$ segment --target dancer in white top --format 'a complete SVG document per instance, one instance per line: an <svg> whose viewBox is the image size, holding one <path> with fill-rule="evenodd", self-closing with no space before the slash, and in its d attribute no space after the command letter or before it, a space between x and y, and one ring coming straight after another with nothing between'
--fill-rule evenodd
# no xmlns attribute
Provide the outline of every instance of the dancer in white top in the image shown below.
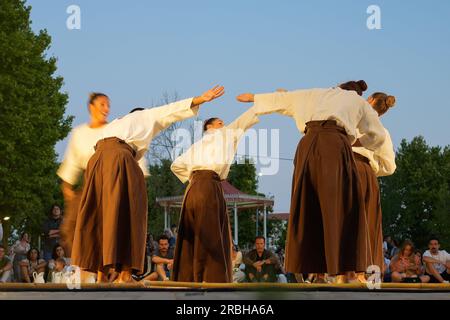
<svg viewBox="0 0 450 320"><path fill-rule="evenodd" d="M363 197L351 146L358 139L358 130L362 135L358 140L366 148L374 150L384 143L385 131L375 111L361 96L367 88L366 83L362 80L346 82L335 88L302 90L255 95L250 93L240 95L236 98L242 102L253 102L256 115L276 112L293 117L300 132L304 132L305 136L299 142L294 162L295 167L293 178L285 263L287 272L296 273L327 273L331 275L342 275L349 270L365 271L368 265L365 255L366 237L366 229L360 229L359 221L364 218Z"/></svg>
<svg viewBox="0 0 450 320"><path fill-rule="evenodd" d="M107 95L99 92L94 92L89 95L88 106L90 117L89 123L82 124L72 129L63 160L57 172L62 181L61 187L63 192L65 207L64 218L60 228L61 239L60 242L69 257L71 253L76 221L76 216L79 204L81 193L80 188L76 188L89 160L95 151L94 147L99 139L101 139L102 128L108 123L107 120L110 110L110 103ZM145 177L149 176L148 166L144 156L139 161L139 165Z"/></svg>
<svg viewBox="0 0 450 320"><path fill-rule="evenodd" d="M364 204L367 218L359 223L365 224L368 233L367 238L367 249L366 256L368 257L370 265L374 265L379 267L381 272L384 272L383 238L382 227L382 217L380 193L377 177L392 175L396 169L394 148L388 131L385 128L386 136L383 144L374 150L370 150L361 146L353 146L352 148L357 168L364 197ZM368 101L373 108L377 113L379 117L383 116L387 111L395 105L395 97L380 92L376 92L369 97ZM354 273L348 273L348 280L351 282L356 281ZM364 274L359 274L357 279L361 282L365 282Z"/></svg>
<svg viewBox="0 0 450 320"><path fill-rule="evenodd" d="M220 97L224 92L224 88L217 86L197 97L183 100L163 106L134 112L113 121L102 128L100 135L102 139L97 142L94 154L89 160L85 174L84 185L78 212L71 258L73 264L87 271L98 272L98 281L106 281L104 276L112 268L120 273L118 282L132 282L131 273L133 269L142 272L144 262L147 227L147 191L143 175L137 163L146 151L154 137L173 123L196 115L201 104Z"/></svg>
<svg viewBox="0 0 450 320"><path fill-rule="evenodd" d="M189 181L184 197L179 224L172 276L172 280L186 282L217 282L221 283L232 282L231 244L232 246L231 231L221 181L227 178L239 142L244 135L245 131L258 122L258 118L252 109L251 108L226 127L220 118L211 118L204 123L204 135L202 139L193 145L173 162L171 169L176 176L183 182Z"/></svg>

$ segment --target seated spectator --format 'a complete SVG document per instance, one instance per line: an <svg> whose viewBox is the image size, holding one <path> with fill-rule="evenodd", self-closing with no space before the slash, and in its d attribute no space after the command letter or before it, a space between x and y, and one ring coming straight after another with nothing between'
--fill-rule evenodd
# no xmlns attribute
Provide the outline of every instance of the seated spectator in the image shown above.
<svg viewBox="0 0 450 320"><path fill-rule="evenodd" d="M147 280L154 281L158 279L158 276L156 272L152 272L153 268L152 260L152 256L153 256L157 246L157 242L153 240L153 235L150 233L148 233L146 239L146 249L144 261L144 269L142 273L136 272L134 272L132 276L134 280L138 281L143 280Z"/></svg>
<svg viewBox="0 0 450 320"><path fill-rule="evenodd" d="M47 264L44 259L40 259L40 255L38 249L33 248L28 251L27 255L27 259L21 261L20 264L22 277L22 281L27 283L31 283L35 280L32 273L36 272L38 275L42 273L43 276Z"/></svg>
<svg viewBox="0 0 450 320"><path fill-rule="evenodd" d="M391 260L387 258L386 254L384 257L383 280L383 282L391 282L391 271L389 267L391 262Z"/></svg>
<svg viewBox="0 0 450 320"><path fill-rule="evenodd" d="M397 240L393 239L391 241L391 249L389 253L389 257L387 258L391 259L397 255L400 249L399 248L399 242Z"/></svg>
<svg viewBox="0 0 450 320"><path fill-rule="evenodd" d="M54 267L52 272L49 278L50 278L48 282L55 283L63 283L64 281L64 277L68 266L65 259L61 257L59 257L54 260Z"/></svg>
<svg viewBox="0 0 450 320"><path fill-rule="evenodd" d="M432 283L449 283L450 279L450 254L443 250L439 250L440 248L439 240L435 237L430 239L428 246L430 248L423 255L423 260L426 266L426 274L430 276L431 280L429 281Z"/></svg>
<svg viewBox="0 0 450 320"><path fill-rule="evenodd" d="M275 254L270 251L265 249L265 238L261 236L257 236L255 240L255 248L246 254L244 258L244 262L246 267L246 273L248 278L250 282L276 282L278 273L281 269L278 258Z"/></svg>
<svg viewBox="0 0 450 320"><path fill-rule="evenodd" d="M27 254L30 249L30 238L28 233L24 232L21 235L19 240L11 247L11 251L10 255L12 262L13 260L13 265L14 281L19 282L23 281L23 278L21 272L20 262L27 258Z"/></svg>
<svg viewBox="0 0 450 320"><path fill-rule="evenodd" d="M0 244L0 283L2 283L11 282L12 278L12 272L13 266L10 260L6 255L6 251L4 247Z"/></svg>
<svg viewBox="0 0 450 320"><path fill-rule="evenodd" d="M169 243L170 247L175 247L176 243L176 241L178 233L178 229L176 224L172 224L171 227L172 238L169 239Z"/></svg>
<svg viewBox="0 0 450 320"><path fill-rule="evenodd" d="M175 247L176 243L176 239L171 229L170 228L166 228L168 229L165 229L163 234L168 238L169 246L169 248L173 249Z"/></svg>
<svg viewBox="0 0 450 320"><path fill-rule="evenodd" d="M65 257L65 255L64 248L60 245L58 244L53 248L52 253L52 259L48 261L48 272L49 270L48 277L48 281L51 281L54 272L61 272L55 269L57 260L60 259L65 262L64 263L64 267L69 266L70 266L70 258Z"/></svg>
<svg viewBox="0 0 450 320"><path fill-rule="evenodd" d="M69 267L71 263L71 259L65 256L65 252L63 247L60 245L58 244L53 248L52 253L52 259L48 261L48 266L49 270L53 270L54 268L56 259L61 258L65 261L65 265Z"/></svg>
<svg viewBox="0 0 450 320"><path fill-rule="evenodd" d="M174 253L172 248L170 248L169 241L169 237L165 235L160 236L158 242L158 247L154 254L152 258L152 262L156 265L156 272L158 276L158 280L163 281L170 280L170 275L173 265L173 261Z"/></svg>
<svg viewBox="0 0 450 320"><path fill-rule="evenodd" d="M430 281L430 277L424 274L423 267L420 260L415 253L413 245L411 241L405 240L400 250L396 256L394 256L390 263L391 277L392 282L403 282L407 283L420 282L425 283Z"/></svg>
<svg viewBox="0 0 450 320"><path fill-rule="evenodd" d="M232 258L233 278L233 282L236 283L241 283L245 282L246 278L246 276L244 272L240 268L242 264L242 257L243 259L242 253L239 249L237 245L233 244L232 251Z"/></svg>

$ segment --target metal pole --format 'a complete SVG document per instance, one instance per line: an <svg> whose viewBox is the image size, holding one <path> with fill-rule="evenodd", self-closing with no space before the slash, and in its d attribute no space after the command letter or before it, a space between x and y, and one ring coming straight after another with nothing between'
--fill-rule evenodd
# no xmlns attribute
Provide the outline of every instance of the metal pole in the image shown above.
<svg viewBox="0 0 450 320"><path fill-rule="evenodd" d="M167 229L168 213L167 210L167 205L165 205L164 208L164 229Z"/></svg>
<svg viewBox="0 0 450 320"><path fill-rule="evenodd" d="M238 215L237 204L235 201L234 206L234 240L236 244L237 246L238 244Z"/></svg>
<svg viewBox="0 0 450 320"><path fill-rule="evenodd" d="M257 207L255 216L256 226L256 236L258 236L258 222L259 214L259 210Z"/></svg>
<svg viewBox="0 0 450 320"><path fill-rule="evenodd" d="M264 203L264 213L263 211L264 217L264 232L265 244L266 249L267 247L267 213L266 206Z"/></svg>

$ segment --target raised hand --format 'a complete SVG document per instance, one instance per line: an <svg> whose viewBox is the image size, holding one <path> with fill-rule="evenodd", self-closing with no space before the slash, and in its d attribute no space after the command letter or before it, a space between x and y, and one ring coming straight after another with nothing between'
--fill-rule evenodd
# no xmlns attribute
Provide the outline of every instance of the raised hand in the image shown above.
<svg viewBox="0 0 450 320"><path fill-rule="evenodd" d="M197 106L206 102L212 101L213 100L221 96L225 93L224 88L223 86L216 85L216 86L209 90L205 92L200 96L193 98L192 105L193 106Z"/></svg>
<svg viewBox="0 0 450 320"><path fill-rule="evenodd" d="M254 102L254 94L250 93L245 93L237 96L236 99L240 102L248 103L250 102Z"/></svg>
<svg viewBox="0 0 450 320"><path fill-rule="evenodd" d="M216 85L216 86L209 90L205 92L201 95L201 98L203 98L204 102L208 102L213 100L221 96L225 93L224 88L223 86Z"/></svg>

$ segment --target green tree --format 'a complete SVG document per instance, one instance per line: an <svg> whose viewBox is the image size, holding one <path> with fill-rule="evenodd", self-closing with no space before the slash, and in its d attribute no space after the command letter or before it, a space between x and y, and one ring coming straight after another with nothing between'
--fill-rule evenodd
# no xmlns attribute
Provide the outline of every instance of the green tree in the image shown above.
<svg viewBox="0 0 450 320"><path fill-rule="evenodd" d="M426 248L428 238L432 235L438 235L441 239L442 245L448 248L450 244L450 151L448 146L445 148L428 146L424 138L419 136L415 138L410 142L403 140L396 154L397 169L394 175L380 179L383 215L383 226L385 234L389 234L400 240L410 239L420 248Z"/></svg>
<svg viewBox="0 0 450 320"><path fill-rule="evenodd" d="M73 118L64 116L68 96L60 91L63 84L63 78L54 76L56 69L56 58L45 55L52 40L44 29L35 34L31 29L30 13L31 7L25 5L25 1L15 0L1 0L0 5L0 166L0 216L11 216L11 222L14 228L25 229L34 234L38 233L43 218L47 213L49 206L57 199L56 156L54 149L56 142L67 136Z"/></svg>
<svg viewBox="0 0 450 320"><path fill-rule="evenodd" d="M227 180L235 187L241 191L250 195L265 196L264 194L258 192L258 180L255 165L247 158L246 158L232 164L230 170ZM252 247L254 243L254 239L256 235L256 223L255 219L256 215L256 209L248 209L246 210L239 210L238 215L239 227L238 234L240 246L247 246ZM274 234L274 232L278 233L282 229L281 222L275 221L268 221L267 230L268 236L279 236ZM262 236L263 230L262 224L260 221L259 225L258 234ZM234 217L232 214L230 222L233 229L234 226ZM272 211L272 208L267 208L268 213Z"/></svg>
<svg viewBox="0 0 450 320"><path fill-rule="evenodd" d="M147 180L148 204L149 209L148 224L148 232L154 234L154 237L158 237L164 230L164 209L156 203L156 198L161 197L184 195L185 186L180 181L172 172L170 169L171 163L172 163L170 159L162 159L158 162L149 166L150 176ZM172 223L178 224L179 209L171 209Z"/></svg>

